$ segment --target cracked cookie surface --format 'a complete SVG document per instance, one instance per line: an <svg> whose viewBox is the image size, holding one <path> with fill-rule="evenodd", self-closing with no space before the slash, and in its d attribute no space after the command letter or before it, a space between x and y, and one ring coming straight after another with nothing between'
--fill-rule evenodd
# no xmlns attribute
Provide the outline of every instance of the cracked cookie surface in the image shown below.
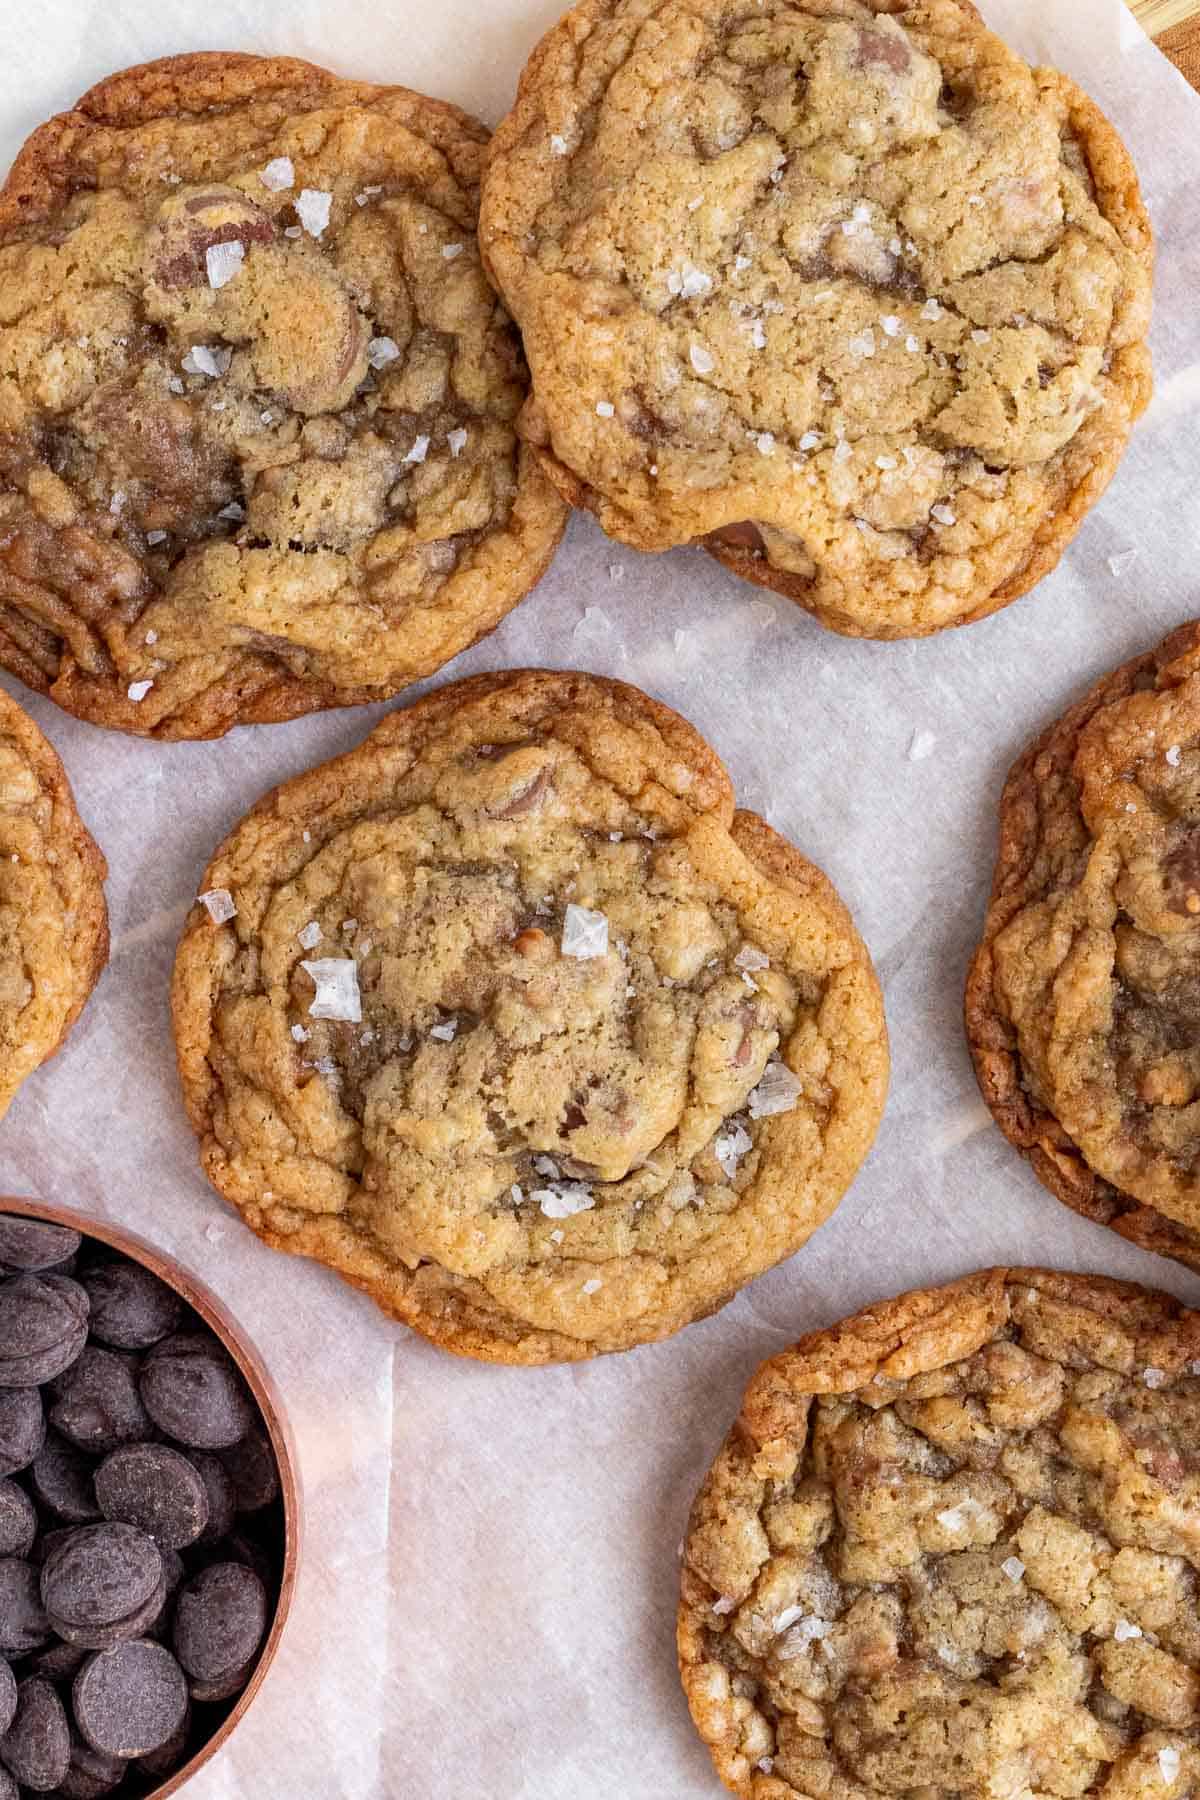
<svg viewBox="0 0 1200 1800"><path fill-rule="evenodd" d="M107 872L104 858L79 817L65 771L55 751L25 712L0 688L0 1120L22 1082L58 1050L89 996L108 958L107 916L102 884Z"/></svg>
<svg viewBox="0 0 1200 1800"><path fill-rule="evenodd" d="M966 0L584 0L538 45L490 151L481 218L482 250L522 331L534 385L521 425L562 492L617 538L649 551L698 540L739 574L788 595L840 632L886 638L924 634L981 616L1023 593L1049 570L1110 477L1149 391L1150 228L1127 152L1097 108L1063 75L1029 68L986 29Z"/></svg>
<svg viewBox="0 0 1200 1800"><path fill-rule="evenodd" d="M1104 678L1026 751L1010 772L1001 803L1000 844L990 906L967 986L965 1025L981 1090L997 1122L1054 1194L1076 1210L1143 1246L1200 1268L1200 988L1196 973L1200 939L1200 625L1190 624Z"/></svg>
<svg viewBox="0 0 1200 1800"><path fill-rule="evenodd" d="M726 1785L747 1800L942 1800L1033 1800L1104 1793L1111 1800L1185 1800L1200 1780L1200 1652L1196 1573L1200 1552L1200 1317L1163 1294L1098 1277L999 1268L875 1305L762 1365L693 1508L686 1543L678 1633L681 1673L694 1720Z"/></svg>
<svg viewBox="0 0 1200 1800"><path fill-rule="evenodd" d="M802 1245L838 1202L875 1135L887 1081L886 1035L877 980L850 917L825 877L755 815L736 811L725 769L690 725L634 688L588 676L531 671L459 682L386 719L359 748L269 794L217 851L180 946L173 988L176 1037L185 1096L210 1180L268 1243L329 1262L391 1312L452 1351L525 1363L583 1357L666 1336Z"/></svg>
<svg viewBox="0 0 1200 1800"><path fill-rule="evenodd" d="M544 573L565 522L565 509L514 428L528 379L516 334L481 267L475 227L486 130L450 105L399 88L350 83L295 60L216 54L175 57L110 77L28 140L0 196L0 663L80 716L128 732L174 738L216 736L237 723L276 721L324 707L382 699L433 671L494 627Z"/></svg>

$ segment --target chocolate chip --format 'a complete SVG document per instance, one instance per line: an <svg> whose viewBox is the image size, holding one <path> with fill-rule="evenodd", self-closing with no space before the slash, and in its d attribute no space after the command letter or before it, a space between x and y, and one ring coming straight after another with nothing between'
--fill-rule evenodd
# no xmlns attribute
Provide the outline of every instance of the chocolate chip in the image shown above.
<svg viewBox="0 0 1200 1800"><path fill-rule="evenodd" d="M52 1379L75 1361L87 1338L89 1301L83 1288L69 1278L51 1273L13 1276L0 1283L0 1387L29 1387Z"/></svg>
<svg viewBox="0 0 1200 1800"><path fill-rule="evenodd" d="M0 1659L0 1738L8 1731L17 1707L17 1683L8 1662Z"/></svg>
<svg viewBox="0 0 1200 1800"><path fill-rule="evenodd" d="M91 1303L90 1331L93 1337L115 1348L145 1349L176 1331L183 1309L179 1296L147 1270L129 1262L113 1262L91 1268L80 1278Z"/></svg>
<svg viewBox="0 0 1200 1800"><path fill-rule="evenodd" d="M199 1470L181 1453L165 1445L142 1443L115 1450L101 1463L94 1478L97 1500L105 1518L138 1526L161 1545L179 1548L196 1541L208 1521L209 1509L206 1484Z"/></svg>
<svg viewBox="0 0 1200 1800"><path fill-rule="evenodd" d="M161 1778L174 1772L188 1755L192 1724L191 1704L186 1707L182 1722L172 1735L160 1748L145 1755L138 1759L138 1772Z"/></svg>
<svg viewBox="0 0 1200 1800"><path fill-rule="evenodd" d="M18 1484L8 1479L0 1479L0 1556L26 1557L34 1542L38 1524L36 1511L31 1500Z"/></svg>
<svg viewBox="0 0 1200 1800"><path fill-rule="evenodd" d="M209 1681L202 1681L194 1678L189 1681L190 1695L195 1701L210 1704L228 1699L241 1692L248 1682L256 1660L252 1658L245 1664L226 1675Z"/></svg>
<svg viewBox="0 0 1200 1800"><path fill-rule="evenodd" d="M205 1569L184 1586L177 1599L173 1637L176 1652L186 1672L201 1684L223 1682L251 1661L266 1629L267 1607L263 1584L254 1572L239 1562L224 1562Z"/></svg>
<svg viewBox="0 0 1200 1800"><path fill-rule="evenodd" d="M20 1790L15 1779L8 1770L0 1766L0 1800L20 1800Z"/></svg>
<svg viewBox="0 0 1200 1800"><path fill-rule="evenodd" d="M148 1413L161 1430L185 1445L206 1449L217 1449L233 1445L245 1435L253 1421L253 1411L234 1367L215 1338L201 1334L178 1334L159 1343L148 1353L140 1378L141 1397Z"/></svg>
<svg viewBox="0 0 1200 1800"><path fill-rule="evenodd" d="M0 1476L7 1476L26 1468L40 1450L45 1439L45 1418L41 1396L37 1387L21 1388L0 1389Z"/></svg>
<svg viewBox="0 0 1200 1800"><path fill-rule="evenodd" d="M187 1683L179 1664L166 1648L145 1638L115 1646L90 1658L75 1679L72 1694L75 1715L80 1731L93 1747L118 1757L142 1757L166 1744L179 1730L188 1709Z"/></svg>
<svg viewBox="0 0 1200 1800"><path fill-rule="evenodd" d="M200 1538L200 1543L209 1544L224 1538L233 1528L237 1509L236 1492L233 1481L224 1463L216 1453L194 1450L189 1458L200 1475L205 1485L208 1508L208 1522Z"/></svg>
<svg viewBox="0 0 1200 1800"><path fill-rule="evenodd" d="M277 1497L279 1490L277 1464L268 1439L261 1431L252 1428L239 1443L218 1453L221 1462L233 1480L236 1497L236 1507L239 1512L252 1512L266 1506Z"/></svg>
<svg viewBox="0 0 1200 1800"><path fill-rule="evenodd" d="M71 1228L4 1213L0 1218L0 1264L22 1271L42 1271L64 1262L78 1251L82 1240L79 1232Z"/></svg>
<svg viewBox="0 0 1200 1800"><path fill-rule="evenodd" d="M42 1793L58 1786L66 1774L70 1761L70 1735L66 1713L54 1688L41 1677L33 1677L19 1684L16 1714L8 1731L0 1741L0 1760L21 1784Z"/></svg>
<svg viewBox="0 0 1200 1800"><path fill-rule="evenodd" d="M114 1790L125 1776L127 1760L96 1749L80 1736L72 1732L69 1769L56 1791L61 1800L100 1800Z"/></svg>
<svg viewBox="0 0 1200 1800"><path fill-rule="evenodd" d="M40 1594L38 1569L24 1558L9 1556L0 1558L0 1654L17 1655L42 1647L53 1635L53 1629L47 1617Z"/></svg>
<svg viewBox="0 0 1200 1800"><path fill-rule="evenodd" d="M37 1498L46 1509L68 1523L83 1524L101 1517L94 1493L91 1464L71 1445L55 1433L48 1433L44 1447L32 1464L30 1480Z"/></svg>
<svg viewBox="0 0 1200 1800"><path fill-rule="evenodd" d="M49 1422L70 1442L83 1451L102 1456L121 1445L142 1441L153 1429L138 1392L136 1367L124 1355L88 1344L54 1385L55 1400L49 1411Z"/></svg>
<svg viewBox="0 0 1200 1800"><path fill-rule="evenodd" d="M80 1528L46 1558L41 1574L41 1597L54 1630L67 1641L99 1648L135 1635L153 1620L161 1606L165 1591L162 1557L152 1539L131 1524L106 1523Z"/></svg>
<svg viewBox="0 0 1200 1800"><path fill-rule="evenodd" d="M54 1642L34 1654L30 1659L30 1665L34 1672L43 1676L53 1683L70 1681L90 1652L83 1647L59 1642Z"/></svg>
<svg viewBox="0 0 1200 1800"><path fill-rule="evenodd" d="M252 1569L267 1590L276 1586L277 1572L263 1544L256 1538L241 1532L233 1532L219 1544L213 1546L213 1561L236 1561Z"/></svg>

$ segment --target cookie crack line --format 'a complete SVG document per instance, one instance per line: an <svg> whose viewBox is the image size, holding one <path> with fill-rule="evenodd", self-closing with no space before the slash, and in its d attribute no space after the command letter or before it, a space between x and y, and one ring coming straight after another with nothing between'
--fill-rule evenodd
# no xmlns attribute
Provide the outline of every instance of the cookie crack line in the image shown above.
<svg viewBox="0 0 1200 1800"><path fill-rule="evenodd" d="M743 19L715 0L645 10L633 0L584 0L538 45L489 153L481 217L482 252L523 332L534 385L519 427L565 498L594 512L610 535L650 551L696 541L744 577L794 598L836 631L882 637L920 635L982 616L1028 589L1048 570L1111 475L1149 392L1150 231L1126 152L1096 108L1061 75L1028 69L957 0L916 7L798 8L776 0ZM921 462L859 470L802 463L792 480L777 458L814 434L830 438L836 416L839 437L878 437L880 457L919 447ZM739 300L778 290L780 315L752 333L757 360L726 316L726 273L736 254ZM841 291L823 316L813 316L797 288L818 260ZM880 345L873 307L892 304L901 338ZM932 515L948 491L974 501L950 522ZM931 330L915 323L931 295L942 304ZM703 338L701 359L690 372L687 337ZM903 541L933 523L933 544ZM726 528L758 534L725 544Z"/></svg>
<svg viewBox="0 0 1200 1800"><path fill-rule="evenodd" d="M635 689L594 677L528 670L455 684L388 718L358 749L268 795L213 857L181 942L172 991L183 1090L208 1175L267 1243L324 1260L443 1347L492 1360L533 1364L621 1349L668 1335L801 1246L837 1202L874 1137L887 1078L886 1035L877 981L847 912L821 874L752 814L735 813L725 770L689 725Z"/></svg>
<svg viewBox="0 0 1200 1800"><path fill-rule="evenodd" d="M393 695L490 631L544 573L562 532L566 510L514 430L528 381L518 339L479 264L475 224L485 130L453 107L403 90L345 81L296 61L217 54L168 59L112 78L28 140L0 194L0 268L14 308L0 335L0 367L10 371L9 457L0 478L0 661L74 713L142 736L191 737Z"/></svg>

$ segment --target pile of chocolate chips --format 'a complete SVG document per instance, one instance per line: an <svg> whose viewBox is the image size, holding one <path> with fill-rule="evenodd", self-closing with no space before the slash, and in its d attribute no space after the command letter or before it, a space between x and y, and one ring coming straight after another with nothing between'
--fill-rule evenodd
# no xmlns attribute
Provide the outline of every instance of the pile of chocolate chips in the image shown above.
<svg viewBox="0 0 1200 1800"><path fill-rule="evenodd" d="M277 1465L258 1410L222 1343L176 1293L143 1267L71 1229L0 1213L0 1800L47 1793L71 1800L147 1795L213 1734L250 1678L277 1603L284 1532Z"/></svg>

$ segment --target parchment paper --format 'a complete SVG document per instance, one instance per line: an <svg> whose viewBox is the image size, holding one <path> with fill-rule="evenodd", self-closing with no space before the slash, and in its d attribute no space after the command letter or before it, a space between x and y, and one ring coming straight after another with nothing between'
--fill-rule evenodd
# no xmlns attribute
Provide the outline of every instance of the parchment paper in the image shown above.
<svg viewBox="0 0 1200 1800"><path fill-rule="evenodd" d="M721 1791L687 1718L673 1663L677 1552L690 1500L756 1363L798 1334L886 1294L999 1261L1034 1261L1140 1279L1200 1303L1196 1278L1077 1219L1046 1193L992 1125L978 1098L960 1028L961 985L991 879L997 792L1022 744L1096 676L1200 610L1200 232L1200 100L1143 36L1120 0L984 0L988 21L1029 57L1063 66L1095 96L1132 146L1157 231L1156 396L1115 481L1053 577L992 620L922 643L878 645L834 638L789 604L741 584L698 551L651 559L607 542L590 520L576 517L548 578L496 635L443 674L528 664L589 669L633 680L689 716L725 758L741 801L760 810L828 872L854 910L884 982L894 1052L890 1106L873 1155L839 1210L807 1248L710 1319L664 1344L579 1367L511 1372L458 1361L427 1346L317 1267L263 1249L205 1184L177 1093L166 998L175 938L210 850L267 786L360 741L382 708L238 732L217 745L147 745L76 723L6 680L64 755L81 808L111 862L112 962L66 1051L26 1085L0 1130L0 1190L42 1195L127 1223L181 1258L219 1291L259 1345L286 1397L300 1450L308 1516L298 1599L274 1671L228 1748L186 1790L199 1800L702 1800ZM107 72L173 50L223 48L296 53L351 75L402 82L457 101L493 124L507 107L525 54L559 10L557 0L92 0L2 0L0 155L6 165L27 132ZM914 735L933 734L931 754L911 758Z"/></svg>

